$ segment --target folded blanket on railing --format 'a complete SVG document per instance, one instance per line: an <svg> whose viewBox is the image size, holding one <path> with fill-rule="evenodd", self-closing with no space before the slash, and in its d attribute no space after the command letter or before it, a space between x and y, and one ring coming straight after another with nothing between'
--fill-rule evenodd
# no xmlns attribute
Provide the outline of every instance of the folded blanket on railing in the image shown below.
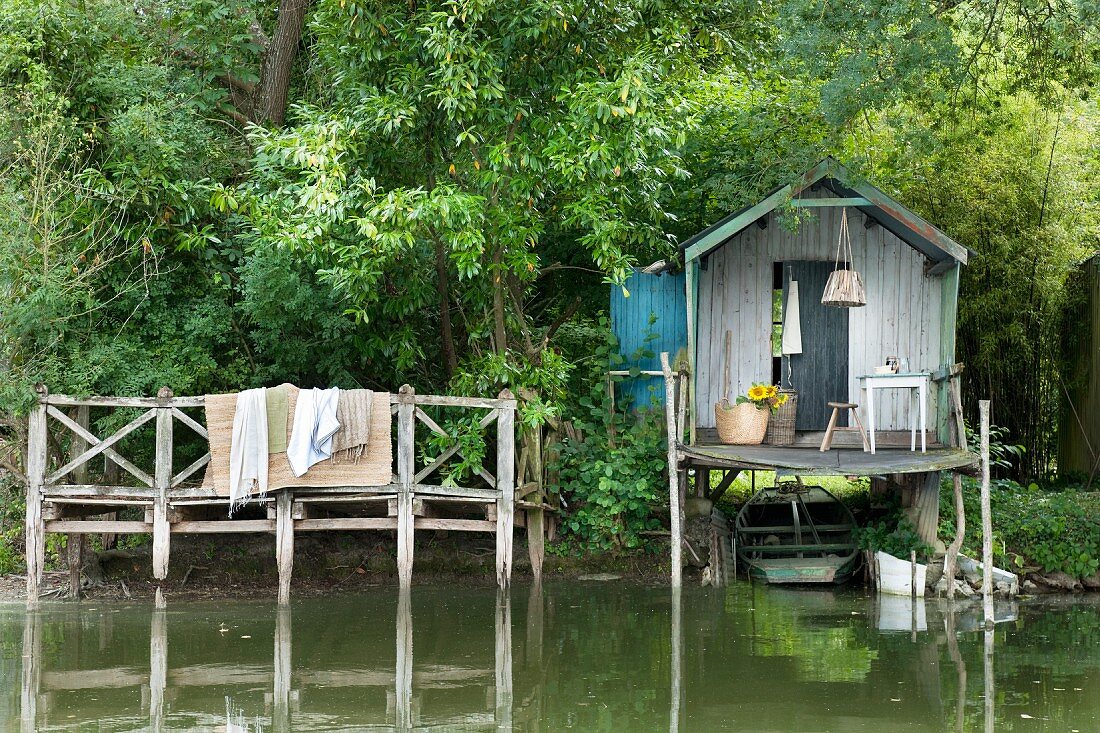
<svg viewBox="0 0 1100 733"><path fill-rule="evenodd" d="M294 418L287 450L287 457L295 477L303 476L314 464L332 457L333 436L340 430L341 426L337 419L337 406L340 390L335 388L324 390L315 388L299 391L294 412Z"/></svg>
<svg viewBox="0 0 1100 733"><path fill-rule="evenodd" d="M241 392L236 397L231 433L229 468L230 513L243 503L248 495L267 493L269 470L267 403L265 387Z"/></svg>
<svg viewBox="0 0 1100 733"><path fill-rule="evenodd" d="M334 454L347 453L347 459L360 460L369 442L373 399L373 391L365 389L352 389L350 390L340 390L336 416L341 428L333 437L332 449Z"/></svg>
<svg viewBox="0 0 1100 733"><path fill-rule="evenodd" d="M392 482L392 458L390 393L374 392L370 415L369 441L364 447L361 458L357 461L344 454L319 462L300 478L294 476L285 452L270 454L268 466L268 491L296 487L323 488L337 486L383 486ZM237 394L205 396L205 409L211 456L203 483L204 487L213 488L219 496L229 496L229 456L232 437L232 426ZM285 385L288 398L288 414L293 414L300 390L292 385Z"/></svg>

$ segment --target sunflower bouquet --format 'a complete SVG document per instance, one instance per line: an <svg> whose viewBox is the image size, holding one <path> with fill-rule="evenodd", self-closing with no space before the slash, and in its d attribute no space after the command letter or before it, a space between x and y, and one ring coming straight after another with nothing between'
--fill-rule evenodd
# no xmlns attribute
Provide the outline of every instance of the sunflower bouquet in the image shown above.
<svg viewBox="0 0 1100 733"><path fill-rule="evenodd" d="M773 413L789 400L789 394L781 392L777 386L757 383L752 385L745 395L738 396L736 404L750 403L759 409L767 409Z"/></svg>

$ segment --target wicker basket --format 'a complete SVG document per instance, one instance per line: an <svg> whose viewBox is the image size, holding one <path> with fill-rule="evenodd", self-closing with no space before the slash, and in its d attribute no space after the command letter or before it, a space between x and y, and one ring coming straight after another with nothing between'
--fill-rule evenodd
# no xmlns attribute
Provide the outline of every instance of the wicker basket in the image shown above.
<svg viewBox="0 0 1100 733"><path fill-rule="evenodd" d="M762 443L767 430L770 413L769 409L761 409L750 403L731 405L726 398L715 406L715 419L719 439L722 443L738 445L753 445Z"/></svg>
<svg viewBox="0 0 1100 733"><path fill-rule="evenodd" d="M778 407L774 415L769 420L766 437L766 442L771 445L792 445L795 438L795 428L797 408L798 392L792 389L781 389L779 394L785 394L788 398L784 404Z"/></svg>

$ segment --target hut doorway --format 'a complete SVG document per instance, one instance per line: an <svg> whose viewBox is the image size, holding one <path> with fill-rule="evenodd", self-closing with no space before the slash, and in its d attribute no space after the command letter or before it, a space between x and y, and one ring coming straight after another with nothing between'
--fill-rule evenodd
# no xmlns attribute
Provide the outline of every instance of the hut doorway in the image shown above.
<svg viewBox="0 0 1100 733"><path fill-rule="evenodd" d="M833 261L785 261L783 266L787 276L784 282L784 303L786 303L791 279L799 283L799 304L803 353L790 355L789 370L783 370L783 385L791 384L800 393L796 423L797 431L825 431L829 416L827 401L848 401L849 351L849 317L846 309L822 305L820 299L830 274L834 269ZM847 415L843 414L840 424L847 426Z"/></svg>

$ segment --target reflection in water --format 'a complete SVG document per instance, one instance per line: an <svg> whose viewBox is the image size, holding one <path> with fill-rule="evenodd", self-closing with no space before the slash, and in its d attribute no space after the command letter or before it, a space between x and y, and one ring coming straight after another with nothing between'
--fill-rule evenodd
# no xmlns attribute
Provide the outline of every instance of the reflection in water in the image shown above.
<svg viewBox="0 0 1100 733"><path fill-rule="evenodd" d="M735 585L726 592L688 588L681 591L615 585L553 585L503 593L487 589L419 588L402 594L382 589L369 596L297 601L290 610L263 603L176 604L166 611L132 605L48 604L34 612L0 606L0 730L55 730L192 730L258 733L321 730L413 731L704 730L962 731L1013 730L1026 717L1047 720L1051 728L1100 731L1100 604L1022 605L1002 610L1008 622L987 633L975 627L981 608L902 598L900 604L852 592L810 592Z"/></svg>

